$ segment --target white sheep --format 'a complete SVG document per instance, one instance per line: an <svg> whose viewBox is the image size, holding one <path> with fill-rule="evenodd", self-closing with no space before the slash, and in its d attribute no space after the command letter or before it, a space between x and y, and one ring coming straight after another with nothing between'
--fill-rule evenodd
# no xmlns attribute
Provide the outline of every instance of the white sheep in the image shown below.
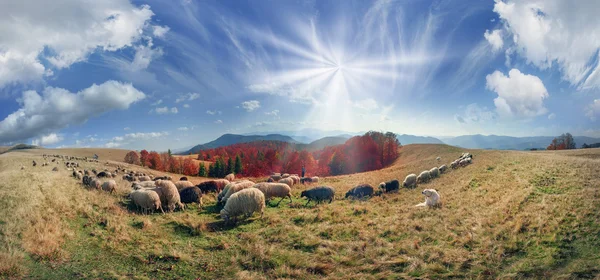
<svg viewBox="0 0 600 280"><path fill-rule="evenodd" d="M115 181L116 180L109 180L105 182L104 182L101 187L102 189L103 190L108 192L112 194L116 189L117 185Z"/></svg>
<svg viewBox="0 0 600 280"><path fill-rule="evenodd" d="M244 215L248 218L255 212L260 212L262 218L264 213L265 203L265 197L263 193L258 189L254 188L248 188L237 192L230 197L224 207L220 212L221 218L227 222L232 218L236 221L238 215Z"/></svg>
<svg viewBox="0 0 600 280"><path fill-rule="evenodd" d="M154 210L160 209L164 215L164 212L162 207L160 198L157 192L146 190L134 190L129 195L132 201L136 207L141 208L141 209L145 215L149 210L155 211Z"/></svg>
<svg viewBox="0 0 600 280"><path fill-rule="evenodd" d="M436 159L438 161L442 160L440 159L442 158L438 156Z"/></svg>
<svg viewBox="0 0 600 280"><path fill-rule="evenodd" d="M430 177L433 178L439 177L439 171L438 167L432 167L434 168L430 169L429 174L430 172Z"/></svg>
<svg viewBox="0 0 600 280"><path fill-rule="evenodd" d="M264 194L267 201L268 201L273 197L278 197L282 199L276 204L278 206L284 198L289 197L291 204L292 202L291 189L288 185L281 183L266 183L262 183L254 184L253 188L259 189Z"/></svg>
<svg viewBox="0 0 600 280"><path fill-rule="evenodd" d="M286 177L288 178L284 178L278 181L278 183L283 183L289 186L290 187L292 187L294 184L294 180L292 178Z"/></svg>
<svg viewBox="0 0 600 280"><path fill-rule="evenodd" d="M191 187L195 185L192 182L188 181L179 181L174 183L177 189L180 190L187 187Z"/></svg>
<svg viewBox="0 0 600 280"><path fill-rule="evenodd" d="M132 187L134 190L146 188L152 188L156 187L156 185L155 181L146 181L142 182L134 182L132 185Z"/></svg>
<svg viewBox="0 0 600 280"><path fill-rule="evenodd" d="M447 168L447 167L446 165L442 165L438 168L440 173L442 174L446 172Z"/></svg>
<svg viewBox="0 0 600 280"><path fill-rule="evenodd" d="M410 174L406 176L404 181L402 185L405 188L416 188L417 184L417 175L415 174Z"/></svg>
<svg viewBox="0 0 600 280"><path fill-rule="evenodd" d="M256 183L249 181L241 181L243 182L238 182L232 183L233 185L229 187L227 191L224 195L220 201L222 203L226 203L229 198L234 194L244 189L252 187Z"/></svg>
<svg viewBox="0 0 600 280"><path fill-rule="evenodd" d="M438 192L434 189L426 189L422 191L422 193L426 198L425 202L415 205L417 207L425 207L423 206L432 207L441 207L442 203L441 198Z"/></svg>
<svg viewBox="0 0 600 280"><path fill-rule="evenodd" d="M181 203L180 198L179 192L175 186L171 181L161 180L156 181L157 188L152 189L154 190L160 187L161 191L156 193L158 193L162 203L166 205L169 211L174 211L176 207L178 207L183 210L186 207Z"/></svg>
<svg viewBox="0 0 600 280"><path fill-rule="evenodd" d="M429 171L430 170L426 170L422 172L417 176L416 181L418 183L424 183L428 181L429 181L430 177L431 177Z"/></svg>
<svg viewBox="0 0 600 280"><path fill-rule="evenodd" d="M319 177L315 176L311 178L312 183L318 183L319 181Z"/></svg>
<svg viewBox="0 0 600 280"><path fill-rule="evenodd" d="M140 176L138 177L139 181L151 181L151 178L148 176Z"/></svg>

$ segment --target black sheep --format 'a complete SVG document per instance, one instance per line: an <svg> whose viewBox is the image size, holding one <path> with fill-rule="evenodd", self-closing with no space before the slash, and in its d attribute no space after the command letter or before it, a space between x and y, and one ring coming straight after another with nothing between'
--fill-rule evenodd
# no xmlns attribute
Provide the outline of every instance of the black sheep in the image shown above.
<svg viewBox="0 0 600 280"><path fill-rule="evenodd" d="M201 191L201 192L205 194L211 192L215 192L215 193L219 192L218 186L214 180L209 181L203 182L195 186Z"/></svg>
<svg viewBox="0 0 600 280"><path fill-rule="evenodd" d="M361 184L348 191L345 196L345 198L361 198L369 196L373 196L374 190L372 186L368 184Z"/></svg>
<svg viewBox="0 0 600 280"><path fill-rule="evenodd" d="M315 200L318 204L322 201L329 200L330 204L333 200L335 194L335 190L331 187L327 186L320 186L307 190L306 190L301 193L301 197L306 197L308 200L306 204L307 205L311 200Z"/></svg>
<svg viewBox="0 0 600 280"><path fill-rule="evenodd" d="M398 180L393 180L380 184L379 188L384 192L387 193L392 192L396 192L400 189L399 188L400 185Z"/></svg>
<svg viewBox="0 0 600 280"><path fill-rule="evenodd" d="M300 182L303 184L308 183L312 183L312 178L310 177L304 177L300 179Z"/></svg>
<svg viewBox="0 0 600 280"><path fill-rule="evenodd" d="M179 181L188 181L188 178L186 177L181 177Z"/></svg>
<svg viewBox="0 0 600 280"><path fill-rule="evenodd" d="M180 190L179 193L181 202L186 204L191 203L198 203L201 207L202 203L202 193L199 188L195 187L187 187Z"/></svg>

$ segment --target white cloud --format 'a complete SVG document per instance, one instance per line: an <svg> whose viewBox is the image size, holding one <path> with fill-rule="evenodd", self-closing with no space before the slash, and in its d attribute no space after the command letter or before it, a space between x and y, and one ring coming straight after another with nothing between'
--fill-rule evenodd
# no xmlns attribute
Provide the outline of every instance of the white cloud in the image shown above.
<svg viewBox="0 0 600 280"><path fill-rule="evenodd" d="M65 138L60 135L57 135L56 133L52 133L50 134L41 136L40 138L34 139L32 141L32 145L40 146L44 146L51 145L61 142Z"/></svg>
<svg viewBox="0 0 600 280"><path fill-rule="evenodd" d="M162 104L163 100L161 99L151 104L151 106L157 106L161 104Z"/></svg>
<svg viewBox="0 0 600 280"><path fill-rule="evenodd" d="M596 121L598 119L596 118L600 116L600 99L595 99L586 109L586 116L590 118L592 121Z"/></svg>
<svg viewBox="0 0 600 280"><path fill-rule="evenodd" d="M130 127L126 127L122 130L129 131L130 129Z"/></svg>
<svg viewBox="0 0 600 280"><path fill-rule="evenodd" d="M190 108L190 105L189 104L185 104L181 107L186 108Z"/></svg>
<svg viewBox="0 0 600 280"><path fill-rule="evenodd" d="M213 123L220 124L224 123L223 122L222 120L217 120Z"/></svg>
<svg viewBox="0 0 600 280"><path fill-rule="evenodd" d="M352 106L353 106L356 108L367 111L371 111L376 109L379 108L379 107L376 101L372 98L366 98L368 99L360 100L352 102Z"/></svg>
<svg viewBox="0 0 600 280"><path fill-rule="evenodd" d="M165 26L160 26L157 25L153 26L153 35L160 38L164 37L164 36L170 29L169 27Z"/></svg>
<svg viewBox="0 0 600 280"><path fill-rule="evenodd" d="M256 100L249 100L251 101L246 101L241 103L242 107L248 112L252 112L259 108L260 108L260 102Z"/></svg>
<svg viewBox="0 0 600 280"><path fill-rule="evenodd" d="M132 71L136 71L146 69L149 65L151 61L163 55L163 52L161 48L152 48L152 44L150 43L147 45L140 45L135 47L136 52L135 53L134 58L130 66Z"/></svg>
<svg viewBox="0 0 600 280"><path fill-rule="evenodd" d="M477 122L481 123L493 120L496 118L496 114L488 109L487 107L480 107L477 103L473 103L466 106L463 114L461 115L459 114L455 115L455 120L461 123L477 123Z"/></svg>
<svg viewBox="0 0 600 280"><path fill-rule="evenodd" d="M143 5L137 7L126 0L98 1L85 2L74 0L61 1L53 4L53 8L47 8L47 1L35 0L21 0L1 7L0 16L0 87L13 83L28 82L42 79L46 75L53 75L52 67L59 69L66 68L75 63L86 60L88 56L96 50L107 51L114 51L135 46L140 42L146 28L152 26L148 24L153 14L149 6ZM46 61L50 64L45 66L39 61Z"/></svg>
<svg viewBox="0 0 600 280"><path fill-rule="evenodd" d="M544 106L543 100L549 96L547 91L541 80L537 76L524 74L517 69L511 69L506 77L500 70L486 76L486 88L497 93L498 97L494 99L497 111L501 116L532 117L544 114L548 111Z"/></svg>
<svg viewBox="0 0 600 280"><path fill-rule="evenodd" d="M165 137L170 134L167 132L150 132L148 133L131 133L120 136L113 137L110 141L104 144L104 147L110 148L114 148L119 147L130 144L133 144L143 140L148 140Z"/></svg>
<svg viewBox="0 0 600 280"><path fill-rule="evenodd" d="M500 29L496 29L498 30L494 30L491 32L488 31L490 30L486 30L484 34L485 39L487 40L492 47L492 49L494 52L499 50L502 49L503 45L502 30Z"/></svg>
<svg viewBox="0 0 600 280"><path fill-rule="evenodd" d="M559 66L562 73L562 78L575 85L579 85L583 88L600 86L600 79L587 75L593 70L597 74L600 64L590 65L589 63L598 53L600 42L598 38L600 27L600 18L598 14L600 7L600 1L573 1L551 0L512 0L504 1L496 0L494 10L503 22L507 34L512 35L513 43L518 53L534 65L542 69L550 68L554 62Z"/></svg>
<svg viewBox="0 0 600 280"><path fill-rule="evenodd" d="M183 101L192 101L198 99L200 96L200 94L196 93L188 93L183 95L182 95L175 100L175 103L179 103Z"/></svg>
<svg viewBox="0 0 600 280"><path fill-rule="evenodd" d="M21 108L9 115L0 122L0 143L19 141L45 134L49 134L73 124L80 124L86 122L89 118L97 116L105 112L117 109L122 110L127 109L133 103L143 99L146 95L129 84L125 84L111 80L99 85L93 85L76 93L73 93L61 88L46 87L41 95L34 91L25 91L20 100Z"/></svg>
<svg viewBox="0 0 600 280"><path fill-rule="evenodd" d="M188 127L179 127L178 130L183 131L188 131L189 130Z"/></svg>
<svg viewBox="0 0 600 280"><path fill-rule="evenodd" d="M279 110L274 110L270 112L265 112L266 115L269 115L278 116L279 112Z"/></svg>
<svg viewBox="0 0 600 280"><path fill-rule="evenodd" d="M214 110L215 111L207 110L206 113L210 115L214 115L218 113L220 113L220 111Z"/></svg>
<svg viewBox="0 0 600 280"><path fill-rule="evenodd" d="M551 120L555 119L556 116L555 113L552 113L548 115L548 119Z"/></svg>
<svg viewBox="0 0 600 280"><path fill-rule="evenodd" d="M159 107L154 110L157 114L176 114L178 113L178 109L175 107L170 108L170 109L166 106L164 107Z"/></svg>

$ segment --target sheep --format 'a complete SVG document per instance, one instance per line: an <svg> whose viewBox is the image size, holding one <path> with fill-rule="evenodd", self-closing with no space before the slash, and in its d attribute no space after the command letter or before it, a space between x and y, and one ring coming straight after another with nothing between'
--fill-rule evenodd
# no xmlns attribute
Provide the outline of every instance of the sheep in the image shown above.
<svg viewBox="0 0 600 280"><path fill-rule="evenodd" d="M457 160L453 161L450 165L450 166L452 169L456 169L458 167L459 161L460 160Z"/></svg>
<svg viewBox="0 0 600 280"><path fill-rule="evenodd" d="M438 168L440 173L441 174L442 174L446 172L447 168L447 167L446 165L442 165Z"/></svg>
<svg viewBox="0 0 600 280"><path fill-rule="evenodd" d="M58 168L58 167L55 167L51 170L55 172L60 170Z"/></svg>
<svg viewBox="0 0 600 280"><path fill-rule="evenodd" d="M117 186L116 182L113 180L109 180L105 182L104 182L101 187L102 190L108 192L112 194L115 190Z"/></svg>
<svg viewBox="0 0 600 280"><path fill-rule="evenodd" d="M151 181L151 178L148 176L140 176L138 177L139 181Z"/></svg>
<svg viewBox="0 0 600 280"><path fill-rule="evenodd" d="M226 175L224 179L225 179L231 182L232 181L235 179L235 174L231 173L227 175Z"/></svg>
<svg viewBox="0 0 600 280"><path fill-rule="evenodd" d="M191 187L195 185L192 182L188 181L177 181L179 182L175 182L175 185L178 190L180 190L187 187Z"/></svg>
<svg viewBox="0 0 600 280"><path fill-rule="evenodd" d="M135 182L132 184L132 188L135 190L138 189L148 188L152 188L156 187L156 182L154 181L145 181L143 182Z"/></svg>
<svg viewBox="0 0 600 280"><path fill-rule="evenodd" d="M204 193L213 192L218 193L222 191L223 191L224 187L230 183L228 180L220 179L216 180L212 180L203 182L195 186L197 187Z"/></svg>
<svg viewBox="0 0 600 280"><path fill-rule="evenodd" d="M92 173L88 170L84 170L84 175L90 176L91 174Z"/></svg>
<svg viewBox="0 0 600 280"><path fill-rule="evenodd" d="M77 172L75 177L77 178L75 179L82 180L83 175L81 173Z"/></svg>
<svg viewBox="0 0 600 280"><path fill-rule="evenodd" d="M436 160L439 161L441 160L441 157L437 156L439 157L436 157Z"/></svg>
<svg viewBox="0 0 600 280"><path fill-rule="evenodd" d="M99 190L101 187L102 182L97 178L95 178L91 180L89 186L91 187Z"/></svg>
<svg viewBox="0 0 600 280"><path fill-rule="evenodd" d="M287 173L285 173L281 175L281 177L282 179L290 177L291 175Z"/></svg>
<svg viewBox="0 0 600 280"><path fill-rule="evenodd" d="M417 207L425 207L423 206L432 207L441 207L442 203L441 198L438 192L434 189L426 189L422 191L422 193L426 198L425 202L415 205Z"/></svg>
<svg viewBox="0 0 600 280"><path fill-rule="evenodd" d="M170 180L166 177L168 176L158 176L160 177L156 177L152 180L154 181L161 180ZM186 177L181 177L184 178Z"/></svg>
<svg viewBox="0 0 600 280"><path fill-rule="evenodd" d="M433 178L439 177L439 171L438 167L432 167L434 168L430 169L429 174L430 172L430 177Z"/></svg>
<svg viewBox="0 0 600 280"><path fill-rule="evenodd" d="M372 186L368 184L362 184L353 188L346 193L345 198L361 198L374 195L373 194L374 190Z"/></svg>
<svg viewBox="0 0 600 280"><path fill-rule="evenodd" d="M222 203L226 203L227 200L234 194L244 189L252 187L256 183L249 181L241 181L243 182L230 183L234 185L232 185L228 188L227 192L223 195L220 201Z"/></svg>
<svg viewBox="0 0 600 280"><path fill-rule="evenodd" d="M155 190L161 199L161 202L167 206L168 211L174 211L176 207L183 209L185 208L180 199L179 193L177 189L174 184L170 181L160 180L156 182L157 187L149 190ZM161 189L159 190L156 189Z"/></svg>
<svg viewBox="0 0 600 280"><path fill-rule="evenodd" d="M232 195L227 201L224 207L220 212L221 217L227 224L232 217L236 222L237 216L242 215L249 217L255 212L260 212L262 218L264 214L265 202L265 197L263 193L258 189L254 188L249 188L240 191Z"/></svg>
<svg viewBox="0 0 600 280"><path fill-rule="evenodd" d="M312 178L308 177L304 177L300 179L300 181L302 184L306 184L308 181L308 183L312 183Z"/></svg>
<svg viewBox="0 0 600 280"><path fill-rule="evenodd" d="M271 177L270 176L267 180L268 183L275 182L275 180Z"/></svg>
<svg viewBox="0 0 600 280"><path fill-rule="evenodd" d="M416 181L417 185L419 183L425 183L430 180L430 172L427 170L426 170L422 172L417 176Z"/></svg>
<svg viewBox="0 0 600 280"><path fill-rule="evenodd" d="M181 181L188 181L188 178L184 176L185 177L182 177L178 180ZM165 177L164 175L163 177Z"/></svg>
<svg viewBox="0 0 600 280"><path fill-rule="evenodd" d="M315 176L311 178L311 182L314 183L318 183L319 181L319 177Z"/></svg>
<svg viewBox="0 0 600 280"><path fill-rule="evenodd" d="M271 177L274 181L278 181L282 179L283 178L279 175L272 175Z"/></svg>
<svg viewBox="0 0 600 280"><path fill-rule="evenodd" d="M180 199L182 203L186 204L191 203L198 203L199 207L203 206L202 205L202 193L199 188L195 187L196 186L192 186L190 187L186 187L179 190Z"/></svg>
<svg viewBox="0 0 600 280"><path fill-rule="evenodd" d="M37 163L34 159L32 162L33 167L37 166Z"/></svg>
<svg viewBox="0 0 600 280"><path fill-rule="evenodd" d="M145 190L135 190L130 193L129 197L136 207L141 208L144 214L149 210L153 211L159 209L164 215L164 211L162 207L160 198L157 192Z"/></svg>
<svg viewBox="0 0 600 280"><path fill-rule="evenodd" d="M308 202L304 205L307 206L313 199L318 204L323 201L328 200L330 204L333 200L335 195L335 189L329 186L320 186L308 190L302 191L300 197L306 197Z"/></svg>
<svg viewBox="0 0 600 280"><path fill-rule="evenodd" d="M281 183L258 183L252 187L259 189L265 196L266 201L269 201L273 197L278 197L282 199L276 204L278 206L284 198L289 197L291 204L292 202L291 189L288 185Z"/></svg>
<svg viewBox="0 0 600 280"><path fill-rule="evenodd" d="M112 174L110 172L102 171L103 172L99 172L96 176L99 178L108 177L112 177Z"/></svg>
<svg viewBox="0 0 600 280"><path fill-rule="evenodd" d="M402 185L405 188L412 188L410 189L416 188L417 184L417 175L415 174L410 174L406 176L404 181Z"/></svg>
<svg viewBox="0 0 600 280"><path fill-rule="evenodd" d="M20 169L23 170L25 170L25 166L22 165Z"/></svg>
<svg viewBox="0 0 600 280"><path fill-rule="evenodd" d="M299 182L300 184L300 177L297 175L292 175L288 178L290 178L294 181L294 185L298 184Z"/></svg>
<svg viewBox="0 0 600 280"><path fill-rule="evenodd" d="M400 186L399 181L394 179L395 180L393 180L386 182L382 182L379 186L379 187L382 191L386 193L393 192L398 192Z"/></svg>
<svg viewBox="0 0 600 280"><path fill-rule="evenodd" d="M278 181L278 183L282 183L286 184L290 187L291 187L295 184L294 183L293 179L292 179L288 177L289 178L284 178Z"/></svg>

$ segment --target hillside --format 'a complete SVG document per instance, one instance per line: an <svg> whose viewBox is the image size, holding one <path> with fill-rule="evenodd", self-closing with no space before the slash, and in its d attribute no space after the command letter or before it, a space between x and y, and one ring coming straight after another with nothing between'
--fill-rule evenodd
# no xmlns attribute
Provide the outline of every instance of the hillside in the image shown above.
<svg viewBox="0 0 600 280"><path fill-rule="evenodd" d="M193 147L185 152L180 154L184 155L187 154L196 154L200 151L210 149L212 149L235 144L252 142L257 141L279 141L291 143L297 143L295 140L288 136L281 135L277 134L261 135L243 135L229 134L225 134L214 140L204 144L197 145Z"/></svg>
<svg viewBox="0 0 600 280"><path fill-rule="evenodd" d="M465 135L461 136L444 139L444 143L455 146L477 149L490 149L513 150L522 150L534 148L540 148L545 149L555 137L549 136L519 137L506 136L488 135ZM583 136L573 136L574 140L579 149L584 143L590 144L600 142L600 138L594 138Z"/></svg>
<svg viewBox="0 0 600 280"><path fill-rule="evenodd" d="M31 160L40 158L41 151L12 152L0 155L0 211L0 277L65 279L72 278L232 279L297 278L395 279L404 278L436 279L445 278L555 278L574 279L598 277L600 262L600 223L600 149L531 152L515 151L469 150L474 155L473 164L449 172L427 184L363 201L344 200L344 193L359 183L377 184L449 162L467 150L445 145L421 144L401 147L399 159L390 167L377 171L341 176L321 178L320 183L336 188L336 200L330 204L304 206L307 201L299 198L300 193L311 186L293 186L293 204L285 200L278 207L271 201L262 219L257 215L234 226L222 224L212 195L206 195L202 210L192 205L186 210L167 214L139 215L128 207L129 184L117 178L120 187L114 195L82 188L63 167L57 172L51 172L50 168L30 167ZM413 206L425 199L420 192L426 188L438 189L444 204L441 209L417 208ZM86 163L81 168L103 168L104 164ZM205 178L191 178L195 183ZM157 176L161 172L147 171Z"/></svg>
<svg viewBox="0 0 600 280"><path fill-rule="evenodd" d="M325 137L318 140L316 140L305 146L300 144L297 145L299 149L305 149L309 151L315 151L323 149L327 147L339 145L343 144L349 139L346 137Z"/></svg>
<svg viewBox="0 0 600 280"><path fill-rule="evenodd" d="M415 144L443 144L445 143L438 139L433 137L419 136L403 134L397 134L398 139L402 145Z"/></svg>

